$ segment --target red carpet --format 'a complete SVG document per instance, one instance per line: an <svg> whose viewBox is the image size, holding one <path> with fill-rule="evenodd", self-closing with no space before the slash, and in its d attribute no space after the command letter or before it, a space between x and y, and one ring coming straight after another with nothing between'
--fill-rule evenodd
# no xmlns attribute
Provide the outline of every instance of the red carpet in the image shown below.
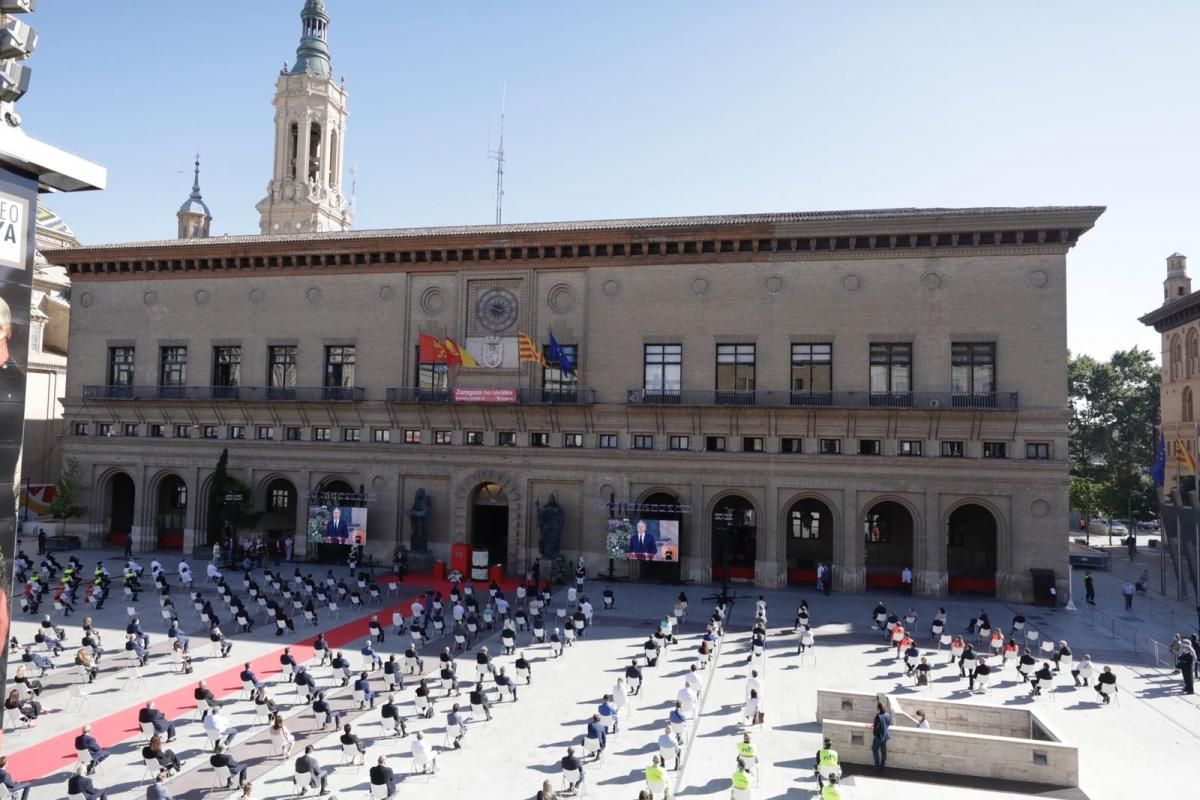
<svg viewBox="0 0 1200 800"><path fill-rule="evenodd" d="M159 695L146 694L134 704L102 717L91 720L93 735L106 750L141 733L136 714L143 704L152 698L168 719L174 720L194 712L196 706L192 695L197 681L189 679L181 688ZM81 713L79 725L68 732L19 750L9 752L9 770L18 782L36 780L71 766L76 760L74 741L85 721ZM391 630L391 614L400 610L407 619L412 601L427 587L436 590L439 583L443 597L448 597L452 585L444 581L435 582L430 575L408 575L408 583L400 584L401 589L416 590L408 598L392 605L370 610L362 616L331 629L324 630L330 648L345 648L353 644L352 652L356 654L367 637L367 623L372 615L377 615L385 630ZM215 697L221 699L242 691L240 675L246 661L238 656L237 640L229 658L231 667L204 680ZM264 681L282 671L278 661L283 645L251 661L252 669ZM298 663L306 662L313 654L312 643L317 639L315 634L289 646ZM510 597L518 582L504 579L499 585ZM206 638L194 642L200 647L208 643ZM123 651L108 657L125 657ZM160 663L169 659L160 656L156 661ZM386 587L387 577L378 581ZM476 581L477 594L481 589Z"/></svg>

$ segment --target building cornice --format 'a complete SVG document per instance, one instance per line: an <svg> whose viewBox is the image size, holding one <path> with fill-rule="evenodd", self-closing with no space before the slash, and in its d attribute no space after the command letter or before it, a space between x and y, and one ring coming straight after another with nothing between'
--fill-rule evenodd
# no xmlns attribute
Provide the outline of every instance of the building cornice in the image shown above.
<svg viewBox="0 0 1200 800"><path fill-rule="evenodd" d="M355 231L284 235L238 236L89 246L46 251L46 258L68 268L73 279L212 276L291 272L365 272L485 270L538 267L542 269L663 264L822 260L834 258L927 257L955 255L1064 254L1104 211L1103 206L1076 207L924 209L766 214Z"/></svg>
<svg viewBox="0 0 1200 800"><path fill-rule="evenodd" d="M1160 333L1177 328L1194 321L1200 319L1200 291L1196 291L1184 297L1176 299L1151 312L1139 317L1139 322L1147 326L1151 326Z"/></svg>

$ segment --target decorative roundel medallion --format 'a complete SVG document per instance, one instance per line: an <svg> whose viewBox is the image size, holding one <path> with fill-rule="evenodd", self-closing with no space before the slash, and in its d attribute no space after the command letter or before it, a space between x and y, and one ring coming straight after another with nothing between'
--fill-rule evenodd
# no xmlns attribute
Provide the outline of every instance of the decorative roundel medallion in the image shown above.
<svg viewBox="0 0 1200 800"><path fill-rule="evenodd" d="M306 298L309 303L315 304L320 302L322 295L322 290L316 287L311 287L306 292Z"/></svg>
<svg viewBox="0 0 1200 800"><path fill-rule="evenodd" d="M702 295L708 291L709 287L709 282L706 278L698 277L691 282L691 289L694 294L698 295Z"/></svg>
<svg viewBox="0 0 1200 800"><path fill-rule="evenodd" d="M620 283L615 280L608 280L602 285L602 290L605 295L610 297L614 297L619 294L621 287Z"/></svg>
<svg viewBox="0 0 1200 800"><path fill-rule="evenodd" d="M265 291L260 288L250 290L249 297L252 303L257 304L261 304L265 299Z"/></svg>
<svg viewBox="0 0 1200 800"><path fill-rule="evenodd" d="M574 289L569 285L565 283L560 283L551 287L547 294L547 304L551 310L558 314L565 314L571 312L576 306L577 299Z"/></svg>
<svg viewBox="0 0 1200 800"><path fill-rule="evenodd" d="M493 333L498 334L507 331L517 322L519 311L519 303L516 294L507 288L493 288L487 290L480 295L476 307L476 319L483 328Z"/></svg>
<svg viewBox="0 0 1200 800"><path fill-rule="evenodd" d="M384 301L388 301L392 300L395 294L393 287L389 285L384 285L379 288L378 293L379 298Z"/></svg>
<svg viewBox="0 0 1200 800"><path fill-rule="evenodd" d="M783 287L783 278L778 275L770 275L765 281L765 288L768 293L773 295L779 293Z"/></svg>
<svg viewBox="0 0 1200 800"><path fill-rule="evenodd" d="M1049 503L1042 499L1035 499L1031 505L1031 513L1036 517L1046 517L1050 512L1051 508Z"/></svg>
<svg viewBox="0 0 1200 800"><path fill-rule="evenodd" d="M210 294L208 290L204 289L200 289L195 292L194 297L196 304L200 305L204 305L208 303L210 299Z"/></svg>
<svg viewBox="0 0 1200 800"><path fill-rule="evenodd" d="M931 271L924 274L920 280L925 289L930 291L934 291L938 289L942 286L943 280L942 276L936 272Z"/></svg>
<svg viewBox="0 0 1200 800"><path fill-rule="evenodd" d="M1046 287L1049 281L1048 274L1041 270L1033 270L1027 273L1026 279L1029 285L1034 288L1040 289Z"/></svg>
<svg viewBox="0 0 1200 800"><path fill-rule="evenodd" d="M432 286L427 288L422 292L419 302L421 310L428 316L439 316L445 307L445 294L443 290L440 286Z"/></svg>
<svg viewBox="0 0 1200 800"><path fill-rule="evenodd" d="M151 290L144 293L143 300L145 305L150 306L157 304L158 297L156 292Z"/></svg>
<svg viewBox="0 0 1200 800"><path fill-rule="evenodd" d="M845 289L849 291L855 291L861 288L862 282L861 278L855 274L847 274L842 280L842 284Z"/></svg>
<svg viewBox="0 0 1200 800"><path fill-rule="evenodd" d="M89 292L84 292L80 298L80 303L83 307L87 308L92 306L94 302L94 295Z"/></svg>

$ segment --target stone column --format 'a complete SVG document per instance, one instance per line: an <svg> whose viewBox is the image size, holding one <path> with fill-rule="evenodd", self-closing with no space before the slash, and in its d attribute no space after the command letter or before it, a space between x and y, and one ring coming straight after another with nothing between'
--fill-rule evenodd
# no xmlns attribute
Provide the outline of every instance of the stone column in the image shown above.
<svg viewBox="0 0 1200 800"><path fill-rule="evenodd" d="M842 492L841 515L841 528L835 532L834 561L834 585L837 591L856 593L865 590L865 573L862 532L857 493L853 488L847 488Z"/></svg>
<svg viewBox="0 0 1200 800"><path fill-rule="evenodd" d="M205 499L200 497L201 471L199 467L195 467L187 471L186 477L188 506L183 534L183 553L186 557L190 557L193 549L196 545L199 528L198 524Z"/></svg>
<svg viewBox="0 0 1200 800"><path fill-rule="evenodd" d="M690 504L693 512L688 516L685 524L689 524L693 551L688 557L688 578L694 581L707 582L711 580L712 572L711 554L712 546L711 519L704 514L703 484L697 482L691 482L688 498L680 498L680 503Z"/></svg>
<svg viewBox="0 0 1200 800"><path fill-rule="evenodd" d="M777 491L773 483L769 482L764 491L764 495L760 502L756 533L756 558L755 583L765 587L776 588L786 585L786 554L780 550L786 546L785 538L779 535L777 513Z"/></svg>
<svg viewBox="0 0 1200 800"><path fill-rule="evenodd" d="M914 592L918 594L941 596L948 592L948 577L946 565L946 546L939 496L935 490L926 490L922 514L924 523L923 530L914 532Z"/></svg>

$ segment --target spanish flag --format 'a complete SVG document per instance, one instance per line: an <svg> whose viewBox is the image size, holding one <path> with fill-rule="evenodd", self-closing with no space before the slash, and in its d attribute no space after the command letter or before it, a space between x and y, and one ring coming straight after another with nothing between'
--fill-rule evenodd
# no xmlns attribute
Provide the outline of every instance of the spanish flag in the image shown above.
<svg viewBox="0 0 1200 800"><path fill-rule="evenodd" d="M527 334L523 333L518 333L519 347L519 363L530 362L538 363L543 367L547 367L547 362L537 346Z"/></svg>
<svg viewBox="0 0 1200 800"><path fill-rule="evenodd" d="M419 359L421 363L426 363L445 364L448 360L448 356L446 350L441 341L425 333L419 334Z"/></svg>
<svg viewBox="0 0 1200 800"><path fill-rule="evenodd" d="M1186 447L1183 441L1177 440L1174 442L1175 458L1177 466L1182 473L1192 475L1197 475L1197 470L1196 463L1191 452Z"/></svg>
<svg viewBox="0 0 1200 800"><path fill-rule="evenodd" d="M466 367L479 367L478 363L465 348L459 345L453 340L448 337L445 340L444 345L447 355L447 363L452 364L457 364Z"/></svg>

